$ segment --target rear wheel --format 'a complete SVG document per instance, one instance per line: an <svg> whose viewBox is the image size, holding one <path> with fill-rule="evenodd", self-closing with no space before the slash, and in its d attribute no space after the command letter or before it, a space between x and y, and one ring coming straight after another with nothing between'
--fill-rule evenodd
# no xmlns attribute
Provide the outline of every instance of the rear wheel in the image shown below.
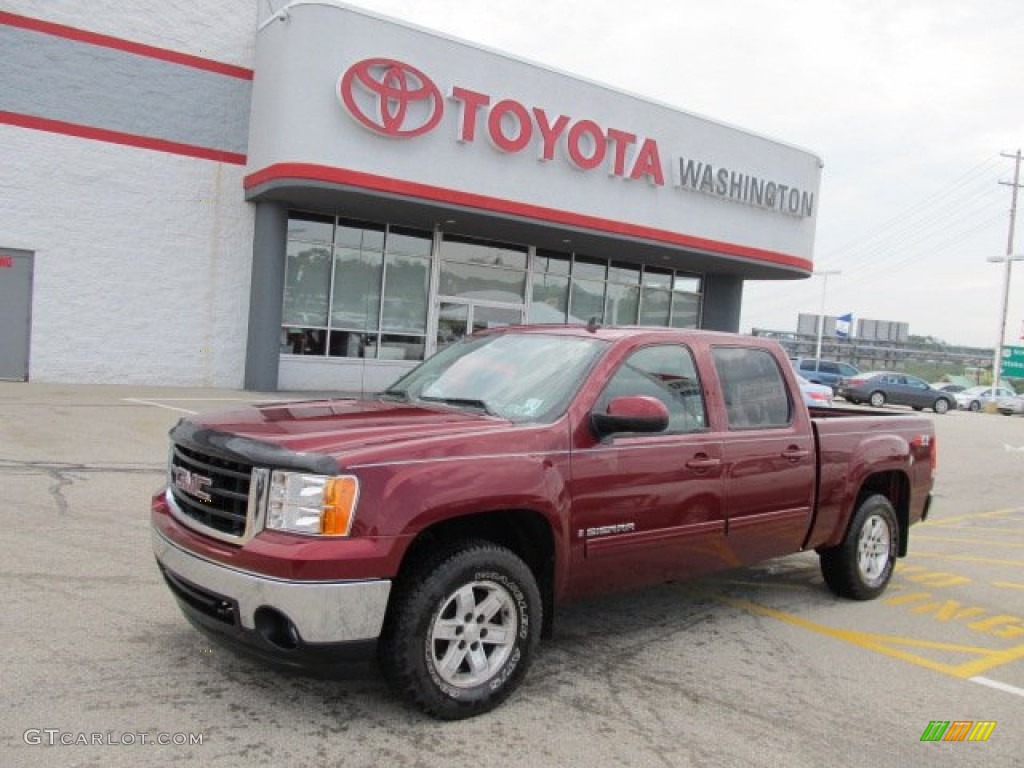
<svg viewBox="0 0 1024 768"><path fill-rule="evenodd" d="M933 405L933 409L936 414L944 414L948 412L950 406L948 401L943 398L938 398Z"/></svg>
<svg viewBox="0 0 1024 768"><path fill-rule="evenodd" d="M872 406L876 408L880 408L884 406L886 401L886 397L884 393L880 391L875 391L870 394L869 401Z"/></svg>
<svg viewBox="0 0 1024 768"><path fill-rule="evenodd" d="M881 495L872 495L864 500L855 512L842 542L839 546L819 551L822 574L827 585L837 596L860 600L873 599L883 592L890 581L898 549L899 530L894 510L888 499Z"/></svg>
<svg viewBox="0 0 1024 768"><path fill-rule="evenodd" d="M542 622L540 593L533 574L523 561L510 550L484 541L470 541L423 560L403 576L394 593L379 648L379 661L386 677L395 688L428 714L451 720L467 718L489 711L510 695L524 677L538 643Z"/></svg>

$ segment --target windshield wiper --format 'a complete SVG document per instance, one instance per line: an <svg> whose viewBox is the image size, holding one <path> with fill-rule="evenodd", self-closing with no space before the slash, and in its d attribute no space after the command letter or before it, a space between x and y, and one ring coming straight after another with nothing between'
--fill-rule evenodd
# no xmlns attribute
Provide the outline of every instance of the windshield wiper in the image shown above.
<svg viewBox="0 0 1024 768"><path fill-rule="evenodd" d="M430 402L437 402L458 407L464 407L478 409L491 416L497 415L483 400L471 398L453 397L439 397L421 396L419 400Z"/></svg>
<svg viewBox="0 0 1024 768"><path fill-rule="evenodd" d="M399 389L389 389L380 393L380 398L385 398L392 399L403 402L410 402L410 397L408 391Z"/></svg>

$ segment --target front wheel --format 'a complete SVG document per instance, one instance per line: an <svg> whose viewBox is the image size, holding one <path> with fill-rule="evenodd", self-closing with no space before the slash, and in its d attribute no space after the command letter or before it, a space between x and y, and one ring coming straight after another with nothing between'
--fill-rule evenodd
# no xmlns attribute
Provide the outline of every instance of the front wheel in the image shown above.
<svg viewBox="0 0 1024 768"><path fill-rule="evenodd" d="M980 401L972 401L969 406L969 410L972 412L978 412L980 409Z"/></svg>
<svg viewBox="0 0 1024 768"><path fill-rule="evenodd" d="M950 406L948 401L942 398L936 400L933 406L933 409L936 414L944 414L948 412Z"/></svg>
<svg viewBox="0 0 1024 768"><path fill-rule="evenodd" d="M894 510L888 499L881 495L872 495L864 500L856 510L841 545L820 551L821 572L828 587L838 596L860 600L873 599L883 592L891 579L898 549L899 530Z"/></svg>
<svg viewBox="0 0 1024 768"><path fill-rule="evenodd" d="M869 403L876 408L880 408L884 406L886 401L886 398L884 393L880 391L876 391L870 394Z"/></svg>
<svg viewBox="0 0 1024 768"><path fill-rule="evenodd" d="M536 580L527 565L510 550L484 541L471 541L425 559L403 576L393 597L379 647L379 662L391 685L426 712L443 719L454 720L475 716L491 710L511 694L525 675L540 637L542 604Z"/></svg>

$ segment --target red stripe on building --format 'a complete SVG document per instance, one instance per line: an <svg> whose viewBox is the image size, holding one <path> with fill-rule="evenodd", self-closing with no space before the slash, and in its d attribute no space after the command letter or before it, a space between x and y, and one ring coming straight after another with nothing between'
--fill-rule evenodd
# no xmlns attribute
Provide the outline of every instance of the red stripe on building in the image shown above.
<svg viewBox="0 0 1024 768"><path fill-rule="evenodd" d="M0 123L49 132L174 154L239 165L246 164L246 155L193 145L50 119L8 112L0 111Z"/></svg>
<svg viewBox="0 0 1024 768"><path fill-rule="evenodd" d="M782 253L682 234L670 231L525 203L396 179L351 170L305 163L280 163L272 165L246 176L243 184L248 190L273 181L292 180L320 181L483 210L650 240L672 245L779 265L811 273L813 263L806 259Z"/></svg>
<svg viewBox="0 0 1024 768"><path fill-rule="evenodd" d="M0 24L24 29L98 46L113 49L245 80L253 80L253 70L159 47L138 43L115 37L91 32L64 25L2 11L0 11Z"/></svg>

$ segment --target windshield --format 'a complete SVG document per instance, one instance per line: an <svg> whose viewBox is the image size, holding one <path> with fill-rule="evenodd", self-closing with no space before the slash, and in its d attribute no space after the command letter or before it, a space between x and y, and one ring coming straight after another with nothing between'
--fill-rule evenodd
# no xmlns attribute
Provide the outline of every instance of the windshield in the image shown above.
<svg viewBox="0 0 1024 768"><path fill-rule="evenodd" d="M608 342L591 338L535 334L496 334L469 337L442 350L400 379L384 392L383 396L416 402L439 403L465 409L476 410L517 422L541 422L554 420L562 413L592 364L606 347Z"/></svg>

